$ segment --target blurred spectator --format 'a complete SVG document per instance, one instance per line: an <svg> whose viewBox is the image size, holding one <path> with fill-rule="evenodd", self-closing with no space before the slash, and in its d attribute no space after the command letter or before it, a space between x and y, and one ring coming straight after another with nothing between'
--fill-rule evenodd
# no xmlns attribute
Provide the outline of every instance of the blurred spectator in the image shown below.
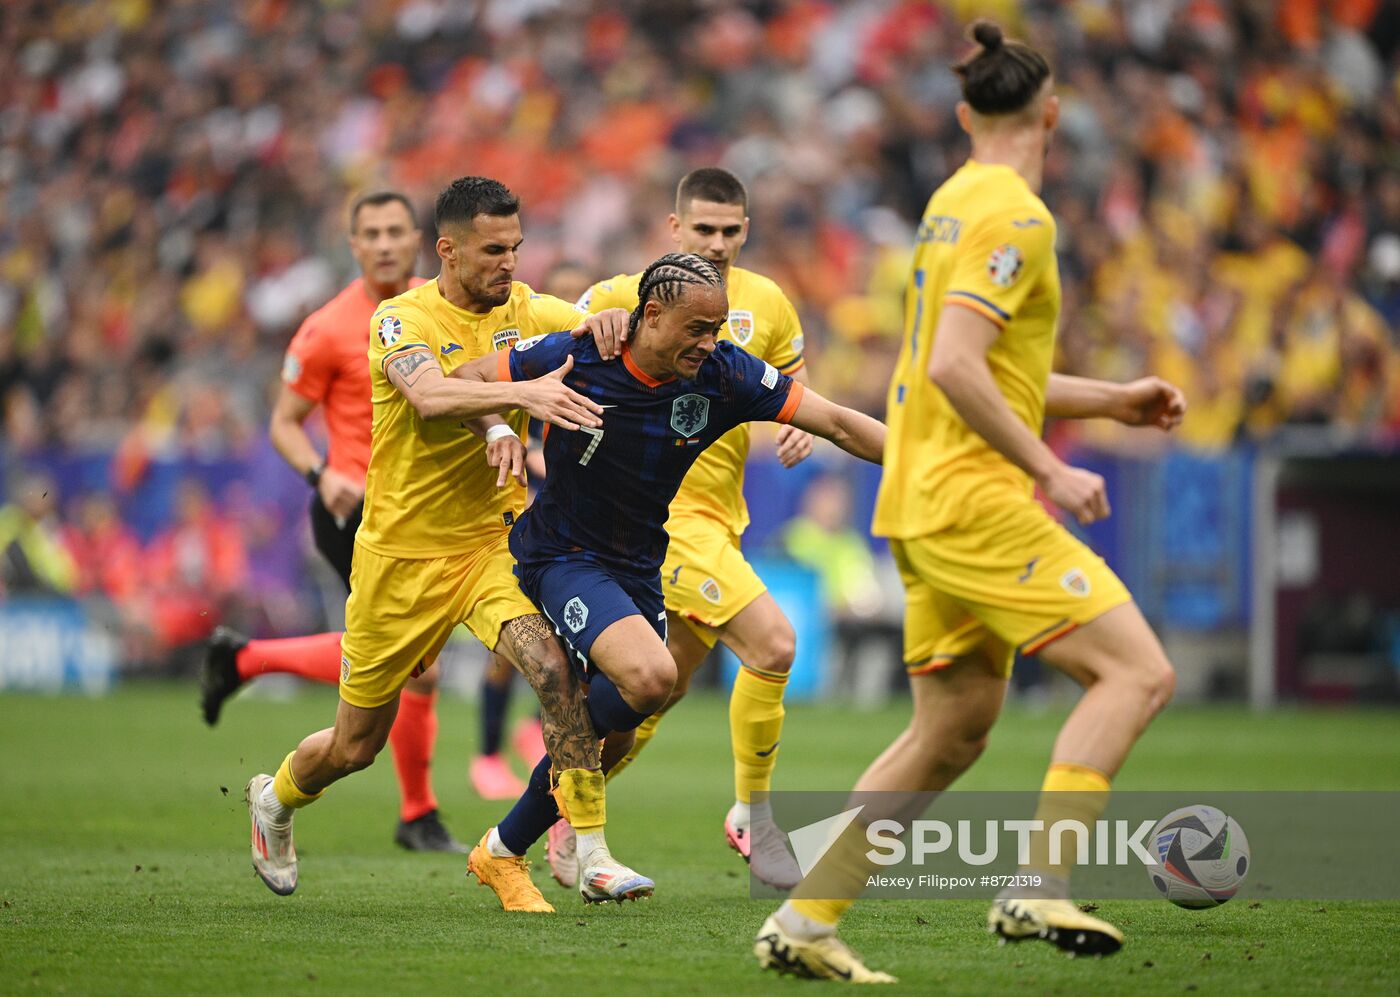
<svg viewBox="0 0 1400 997"><path fill-rule="evenodd" d="M819 576L825 604L840 619L852 620L871 617L880 611L883 597L865 530L857 530L852 522L852 500L850 486L845 478L836 474L824 474L812 480L803 494L798 514L782 531L782 549L793 561L809 568Z"/></svg>
<svg viewBox="0 0 1400 997"><path fill-rule="evenodd" d="M571 302L577 302L597 278L591 269L574 260L564 259L557 262L546 272L539 285L540 291Z"/></svg>
<svg viewBox="0 0 1400 997"><path fill-rule="evenodd" d="M146 552L146 575L151 605L151 627L165 651L175 651L204 640L216 625L224 621L246 629L243 617L248 578L247 552L238 525L213 505L203 484L189 477L179 485L174 522L154 538Z"/></svg>
<svg viewBox="0 0 1400 997"><path fill-rule="evenodd" d="M102 493L90 493L81 497L76 504L77 512L72 522L62 529L62 542L75 568L75 580L72 591L75 596L103 596L119 606L130 606L139 598L144 584L142 552L138 538L122 521L111 497Z"/></svg>
<svg viewBox="0 0 1400 997"><path fill-rule="evenodd" d="M866 530L852 524L852 490L846 476L830 472L814 478L803 493L798 513L781 532L781 547L788 557L818 574L824 603L832 621L836 647L837 685L855 701L869 706L884 700L903 677L902 597L882 588L875 558L866 539Z"/></svg>
<svg viewBox="0 0 1400 997"><path fill-rule="evenodd" d="M58 504L54 482L44 475L31 474L23 476L12 489L15 501L0 508L0 595L42 594L65 595L73 590L76 577L75 565L63 545L56 513Z"/></svg>

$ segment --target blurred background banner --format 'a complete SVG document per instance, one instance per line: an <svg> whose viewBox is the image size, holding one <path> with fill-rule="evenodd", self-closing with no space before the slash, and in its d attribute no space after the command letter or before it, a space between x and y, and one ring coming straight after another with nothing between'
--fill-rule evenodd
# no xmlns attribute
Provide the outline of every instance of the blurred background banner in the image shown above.
<svg viewBox="0 0 1400 997"><path fill-rule="evenodd" d="M925 0L593 3L576 0L54 3L13 0L0 10L0 517L0 687L101 687L96 675L188 673L211 627L223 621L258 635L294 635L337 624L344 600L311 551L304 512L311 493L274 452L264 433L286 345L299 323L355 274L344 236L353 194L383 184L406 190L425 218L436 191L463 173L497 176L521 196L526 237L517 278L554 293L641 266L671 246L665 222L677 178L697 165L724 165L749 185L752 226L741 264L775 279L799 309L813 385L834 399L879 416L903 327L903 293L914 231L927 197L966 157L950 67L972 15L990 14L1051 57L1063 110L1042 196L1057 218L1064 299L1057 370L1122 381L1155 372L1183 386L1192 407L1176 439L1123 427L1051 425L1052 445L1107 477L1115 515L1086 535L1131 587L1179 667L1181 696L1395 699L1400 683L1400 494L1400 5L1379 0L932 3ZM878 472L827 454L786 472L771 459L771 437L758 432L747 488L754 521L745 542L788 611L813 666L806 691L875 701L897 686L899 588L882 545L867 536ZM436 273L429 223L418 273Z"/></svg>

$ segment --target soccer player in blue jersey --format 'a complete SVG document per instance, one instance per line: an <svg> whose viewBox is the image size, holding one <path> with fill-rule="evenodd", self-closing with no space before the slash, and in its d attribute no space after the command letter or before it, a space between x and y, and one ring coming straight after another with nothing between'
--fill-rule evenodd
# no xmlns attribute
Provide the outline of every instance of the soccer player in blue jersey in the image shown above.
<svg viewBox="0 0 1400 997"><path fill-rule="evenodd" d="M771 420L789 424L828 439L854 455L879 463L886 429L875 419L832 403L718 335L729 317L724 278L713 263L693 254L667 254L644 270L619 361L601 357L596 343L550 334L522 341L511 350L458 367L452 375L494 382L539 378L564 367L564 383L604 409L601 427L546 431L543 445L548 477L536 501L513 526L510 543L522 589L552 621L588 681L588 710L599 735L633 730L668 700L678 672L666 645L666 617L659 573L669 541L664 527L670 504L687 471L705 448L741 422ZM475 862L517 859L559 818L547 757L537 767L522 798L473 854ZM578 835L579 890L586 902L631 899L652 893L653 881L634 873L618 877L600 839L571 818Z"/></svg>

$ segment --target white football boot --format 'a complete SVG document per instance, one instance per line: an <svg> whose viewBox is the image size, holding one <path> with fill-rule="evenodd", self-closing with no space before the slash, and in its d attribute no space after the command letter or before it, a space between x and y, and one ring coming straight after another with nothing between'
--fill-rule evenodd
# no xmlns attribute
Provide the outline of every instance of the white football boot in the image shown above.
<svg viewBox="0 0 1400 997"><path fill-rule="evenodd" d="M280 824L273 820L261 800L264 789L273 782L273 777L264 773L252 777L245 790L245 799L248 804L251 824L251 847L253 866L256 872L269 889L281 896L291 895L297 885L297 859L293 842L291 814Z"/></svg>
<svg viewBox="0 0 1400 997"><path fill-rule="evenodd" d="M585 859L580 859L577 883L580 894L586 903L622 902L651 896L654 891L654 882L619 862L604 848L597 848Z"/></svg>

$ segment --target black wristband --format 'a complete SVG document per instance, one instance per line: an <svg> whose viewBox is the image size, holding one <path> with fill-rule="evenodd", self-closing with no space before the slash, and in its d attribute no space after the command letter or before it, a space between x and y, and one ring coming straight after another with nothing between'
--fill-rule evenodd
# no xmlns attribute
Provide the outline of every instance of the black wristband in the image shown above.
<svg viewBox="0 0 1400 997"><path fill-rule="evenodd" d="M323 459L305 472L304 477L311 487L317 488L322 475L326 467L326 463Z"/></svg>

